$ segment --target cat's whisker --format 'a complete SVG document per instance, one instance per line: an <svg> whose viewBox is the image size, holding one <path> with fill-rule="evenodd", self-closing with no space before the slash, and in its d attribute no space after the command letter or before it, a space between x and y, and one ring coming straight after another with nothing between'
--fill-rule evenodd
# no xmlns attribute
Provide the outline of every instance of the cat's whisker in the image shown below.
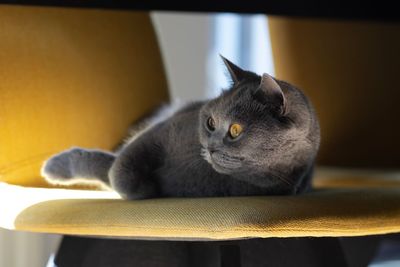
<svg viewBox="0 0 400 267"><path fill-rule="evenodd" d="M290 186L293 186L293 183L282 176L280 176L272 175L285 183Z"/></svg>

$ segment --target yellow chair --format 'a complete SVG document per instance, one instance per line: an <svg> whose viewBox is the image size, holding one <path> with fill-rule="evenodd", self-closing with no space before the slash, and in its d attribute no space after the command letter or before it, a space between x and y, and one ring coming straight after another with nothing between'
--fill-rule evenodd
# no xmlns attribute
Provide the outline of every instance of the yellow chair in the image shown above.
<svg viewBox="0 0 400 267"><path fill-rule="evenodd" d="M375 176L358 172L348 174L341 171L317 171L316 183L326 188L302 196L209 198L199 199L156 199L137 201L122 201L112 192L48 188L39 174L40 165L49 155L72 146L93 147L111 150L123 139L130 123L168 99L163 68L158 47L148 14L132 12L76 9L0 6L0 102L0 178L0 226L8 229L37 232L136 239L223 240L255 237L356 236L400 232L400 189L392 186L400 183L387 175L388 183L371 179L370 188L362 188L362 182L345 187L347 181L363 181L356 177ZM329 103L331 94L337 94L336 85L331 89L324 88L325 78L336 77L337 73L328 72L315 88L308 72L298 74L288 67L296 57L292 46L285 50L285 42L289 47L291 33L284 34L288 29L281 20L271 23L271 29L278 76L315 91L308 92L314 100L317 95L328 96L325 103ZM343 136L343 131L338 129L346 116L335 109L334 102L327 107L321 106L315 100L318 111L325 109L327 116L321 114L323 132L322 163L346 163L349 157L360 156L359 166L365 165L366 156L356 153L348 154L334 145L337 131ZM386 167L397 165L394 153L388 162L377 156L372 158ZM332 128L325 126L325 120L330 120L328 113L341 115ZM307 42L299 35L295 43L306 49ZM329 161L328 156L331 150L336 161ZM290 59L279 61L285 56L278 53L280 49ZM325 51L313 51L319 56L323 56ZM285 67L294 72L284 72ZM353 142L341 144L345 147ZM373 146L376 152L380 146ZM362 91L351 96L357 97ZM341 98L341 103L349 103ZM343 177L350 179L330 179ZM383 151L392 148L385 146ZM296 63L303 62L301 57Z"/></svg>

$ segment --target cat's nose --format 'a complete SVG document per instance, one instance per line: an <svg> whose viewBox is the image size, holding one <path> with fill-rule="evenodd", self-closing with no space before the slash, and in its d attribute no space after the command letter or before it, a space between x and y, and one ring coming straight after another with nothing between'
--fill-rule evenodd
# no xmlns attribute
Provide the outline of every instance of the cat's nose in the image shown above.
<svg viewBox="0 0 400 267"><path fill-rule="evenodd" d="M209 153L212 154L216 152L217 150L218 149L214 146L209 146L208 149Z"/></svg>
<svg viewBox="0 0 400 267"><path fill-rule="evenodd" d="M216 152L216 149L209 149L210 154L214 154L212 153Z"/></svg>

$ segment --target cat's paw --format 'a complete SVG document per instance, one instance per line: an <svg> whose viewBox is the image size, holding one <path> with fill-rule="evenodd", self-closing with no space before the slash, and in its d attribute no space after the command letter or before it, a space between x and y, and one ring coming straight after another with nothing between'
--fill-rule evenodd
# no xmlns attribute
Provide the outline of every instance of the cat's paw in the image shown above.
<svg viewBox="0 0 400 267"><path fill-rule="evenodd" d="M41 175L49 182L55 184L61 184L68 183L69 180L73 178L72 167L72 161L74 156L77 152L78 149L74 148L55 155L48 159L47 161L43 163L41 171Z"/></svg>

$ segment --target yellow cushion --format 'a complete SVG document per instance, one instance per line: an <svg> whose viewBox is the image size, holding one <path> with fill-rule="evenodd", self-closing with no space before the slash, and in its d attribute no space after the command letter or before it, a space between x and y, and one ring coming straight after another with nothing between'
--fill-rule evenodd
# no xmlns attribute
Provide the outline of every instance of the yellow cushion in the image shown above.
<svg viewBox="0 0 400 267"><path fill-rule="evenodd" d="M315 171L315 179L313 179L313 186L317 188L365 188L376 187L387 188L400 187L400 171L387 170L365 169L351 169L339 168L317 167Z"/></svg>
<svg viewBox="0 0 400 267"><path fill-rule="evenodd" d="M381 182L382 187L377 185L369 188L352 188L320 189L312 193L299 196L233 197L213 198L156 199L133 201L120 200L116 194L112 192L26 188L12 185L0 184L0 195L8 201L0 201L0 227L25 231L92 236L109 236L126 238L177 239L189 240L210 239L218 240L254 237L295 237L314 236L318 237L329 236L353 236L382 234L400 232L400 187L388 188Z"/></svg>
<svg viewBox="0 0 400 267"><path fill-rule="evenodd" d="M398 100L400 96L400 88L398 80L398 75L400 68L400 54L398 50L400 46L400 23L385 23L373 21L353 21L318 19L290 18L269 16L269 23L276 75L297 85L311 98L320 119L321 129L321 148L317 159L320 164L333 166L367 168L399 168L400 126L398 122Z"/></svg>
<svg viewBox="0 0 400 267"><path fill-rule="evenodd" d="M168 98L163 68L157 43L148 13L81 9L16 6L0 5L0 12L0 149L0 180L15 184L35 186L47 186L40 176L40 165L49 155L72 146L92 147L110 149L119 143L126 134L129 124Z"/></svg>

